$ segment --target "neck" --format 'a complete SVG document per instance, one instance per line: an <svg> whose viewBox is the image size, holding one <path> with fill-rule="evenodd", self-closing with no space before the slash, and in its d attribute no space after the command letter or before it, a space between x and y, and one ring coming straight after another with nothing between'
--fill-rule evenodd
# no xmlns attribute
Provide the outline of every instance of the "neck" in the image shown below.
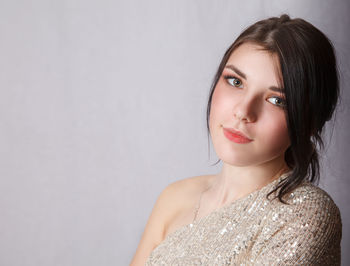
<svg viewBox="0 0 350 266"><path fill-rule="evenodd" d="M209 192L213 201L219 207L227 204L228 203L243 197L261 188L280 177L281 175L289 170L283 158L260 165L240 167L231 165L224 162L221 172L217 174Z"/></svg>

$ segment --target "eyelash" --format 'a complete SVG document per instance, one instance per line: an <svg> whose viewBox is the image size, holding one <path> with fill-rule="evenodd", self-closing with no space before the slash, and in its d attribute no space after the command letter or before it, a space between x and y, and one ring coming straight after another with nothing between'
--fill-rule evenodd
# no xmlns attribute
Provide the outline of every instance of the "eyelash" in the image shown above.
<svg viewBox="0 0 350 266"><path fill-rule="evenodd" d="M235 77L227 75L226 75L224 76L223 76L227 83L232 86L236 87L238 87L234 85L229 82L230 79L239 80L241 83L242 86L242 81L239 79ZM280 100L281 104L275 104L276 106L281 108L285 108L285 100L282 98L275 96L269 98L274 98Z"/></svg>

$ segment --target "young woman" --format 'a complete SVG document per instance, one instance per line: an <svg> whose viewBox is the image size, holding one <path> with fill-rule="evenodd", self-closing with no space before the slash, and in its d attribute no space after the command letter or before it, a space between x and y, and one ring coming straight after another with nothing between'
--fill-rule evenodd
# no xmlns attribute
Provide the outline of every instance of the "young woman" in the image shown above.
<svg viewBox="0 0 350 266"><path fill-rule="evenodd" d="M171 184L161 193L154 207L131 265L323 265L340 265L342 225L339 209L327 192L313 184L319 179L318 145L323 148L321 135L326 121L331 119L338 100L339 88L337 65L333 46L326 36L311 24L302 19L292 19L285 14L257 22L245 30L227 50L220 64L210 92L207 113L207 124L216 153L223 163L221 172L215 175L200 176L184 179Z"/></svg>

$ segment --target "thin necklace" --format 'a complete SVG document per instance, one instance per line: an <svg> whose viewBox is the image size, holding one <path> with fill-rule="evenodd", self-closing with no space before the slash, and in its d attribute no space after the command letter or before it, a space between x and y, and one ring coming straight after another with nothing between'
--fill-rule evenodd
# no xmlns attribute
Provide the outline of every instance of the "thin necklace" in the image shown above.
<svg viewBox="0 0 350 266"><path fill-rule="evenodd" d="M200 204L203 193L212 187L212 185L210 186L205 190L201 192L199 200L197 204L197 208L196 206L194 218L192 223L195 221L198 213L199 207L200 209Z"/></svg>

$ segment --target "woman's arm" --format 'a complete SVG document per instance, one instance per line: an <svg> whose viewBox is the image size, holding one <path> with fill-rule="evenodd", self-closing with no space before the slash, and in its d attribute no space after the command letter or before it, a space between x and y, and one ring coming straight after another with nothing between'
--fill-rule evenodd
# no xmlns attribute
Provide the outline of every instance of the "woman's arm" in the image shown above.
<svg viewBox="0 0 350 266"><path fill-rule="evenodd" d="M171 217L178 205L176 203L179 199L179 191L185 190L182 188L186 183L180 180L172 183L167 186L161 193L158 197L148 220L139 244L134 256L130 264L132 266L144 265L148 257L154 248L160 244L164 239L165 233L165 226L168 222L170 216Z"/></svg>
<svg viewBox="0 0 350 266"><path fill-rule="evenodd" d="M166 209L169 188L167 186L158 197L150 215L138 246L133 258L130 264L132 266L144 265L149 255L154 248L156 246L162 241L164 232L164 218L165 220L164 213L165 215L164 209Z"/></svg>

